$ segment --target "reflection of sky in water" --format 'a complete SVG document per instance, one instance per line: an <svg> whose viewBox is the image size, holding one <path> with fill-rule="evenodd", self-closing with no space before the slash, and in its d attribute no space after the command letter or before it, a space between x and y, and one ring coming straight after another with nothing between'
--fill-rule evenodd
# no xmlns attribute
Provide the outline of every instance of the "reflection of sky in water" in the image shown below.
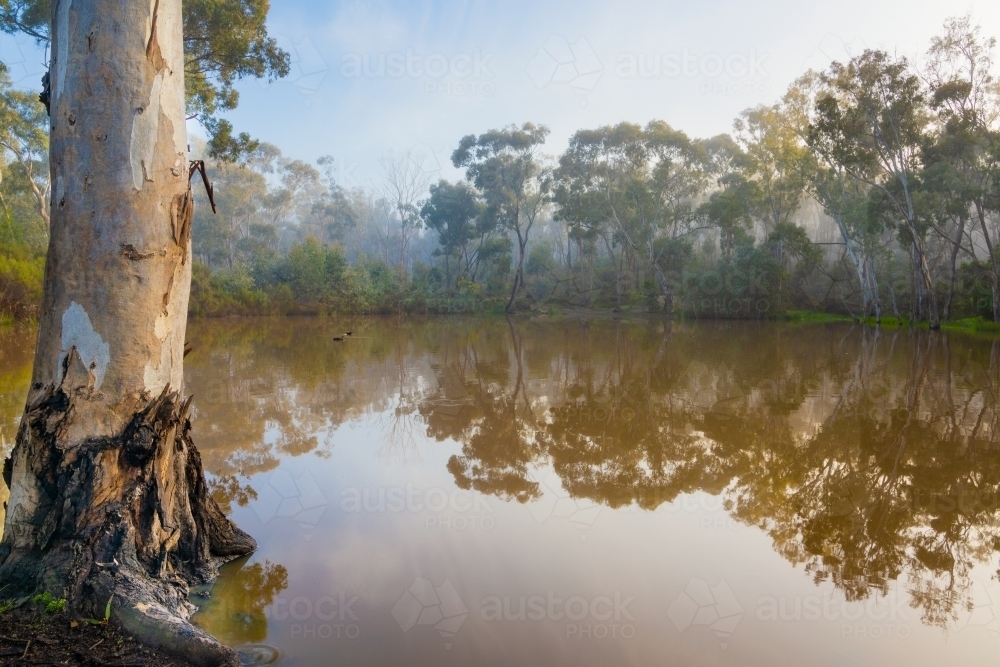
<svg viewBox="0 0 1000 667"><path fill-rule="evenodd" d="M268 643L281 648L286 659L299 658L302 664L517 664L660 664L669 655L671 664L870 664L886 659L931 665L960 654L967 664L985 664L994 647L991 599L945 641L941 631L923 626L902 588L874 601L850 603L830 583L818 587L774 552L767 536L728 517L718 497L703 493L688 494L653 511L602 508L592 520L577 523L569 507L549 512L550 505L568 500L561 487L547 488L545 497L528 507L487 497L458 494L446 467L448 457L459 450L457 443L420 443L420 462L398 465L376 457L383 436L374 419L349 422L335 433L332 457L318 460L285 459L274 476L286 472L291 479L315 481L328 502L319 518L262 519L252 507L235 511L236 522L262 541L254 560L282 563L289 573L289 585L269 608ZM453 633L439 631L434 623L408 625L405 632L394 612L417 579L455 589L469 614ZM565 603L571 599L597 603L598 618L566 619ZM486 620L498 599L502 613L525 620ZM543 610L540 621L527 618L534 608ZM355 600L341 619L339 604ZM615 619L615 595L624 606ZM431 613L427 621L444 620Z"/></svg>
<svg viewBox="0 0 1000 667"><path fill-rule="evenodd" d="M279 320L261 323L195 323L190 334L197 348L188 363L188 390L196 396L195 434L219 498L240 526L259 540L259 552L227 568L197 620L229 643L281 654L281 664L548 665L760 665L993 664L1000 630L1000 586L990 578L997 561L991 541L997 529L996 411L990 388L999 357L987 342L882 332L879 337L844 328L698 324L676 326L667 338L657 324L506 323L494 321L369 322L346 344L330 342L320 322ZM0 405L15 405L21 375L0 357Z"/></svg>

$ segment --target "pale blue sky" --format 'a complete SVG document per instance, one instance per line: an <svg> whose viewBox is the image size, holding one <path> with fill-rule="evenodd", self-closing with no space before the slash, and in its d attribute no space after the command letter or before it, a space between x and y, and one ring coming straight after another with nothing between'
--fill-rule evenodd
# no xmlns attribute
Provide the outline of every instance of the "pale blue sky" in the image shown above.
<svg viewBox="0 0 1000 667"><path fill-rule="evenodd" d="M733 118L744 108L776 100L799 73L868 46L919 56L947 17L971 11L988 34L1000 36L1000 2L977 0L965 3L924 0L859 0L669 1L525 0L378 1L281 0L273 3L269 28L296 60L290 78L267 86L251 80L241 85L242 104L230 117L238 128L279 146L286 154L312 161L325 154L336 157L343 185L367 185L376 174L378 157L387 151L414 149L428 156L427 167L454 176L447 159L461 136L516 122L544 123L553 130L546 150L556 156L576 129L627 120L644 123L656 117L699 137L729 131ZM43 56L27 40L0 40L0 58L13 65L15 78L35 87Z"/></svg>

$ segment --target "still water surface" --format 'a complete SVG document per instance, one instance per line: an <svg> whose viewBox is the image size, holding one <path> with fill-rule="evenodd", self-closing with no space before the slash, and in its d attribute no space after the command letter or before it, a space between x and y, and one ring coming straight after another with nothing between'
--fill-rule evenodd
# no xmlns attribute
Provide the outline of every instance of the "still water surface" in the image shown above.
<svg viewBox="0 0 1000 667"><path fill-rule="evenodd" d="M1000 421L996 391L1000 375L1000 343L964 337L834 326L728 323L507 322L503 320L369 320L350 323L291 320L194 322L188 334L196 349L187 360L187 392L195 394L195 434L218 501L261 545L254 556L232 564L200 600L199 625L243 651L248 664L313 665L730 665L734 666L993 665L1000 656L1000 586L996 579L1000 546ZM0 443L9 447L29 383L32 331L0 333ZM351 327L355 335L338 343L331 332Z"/></svg>

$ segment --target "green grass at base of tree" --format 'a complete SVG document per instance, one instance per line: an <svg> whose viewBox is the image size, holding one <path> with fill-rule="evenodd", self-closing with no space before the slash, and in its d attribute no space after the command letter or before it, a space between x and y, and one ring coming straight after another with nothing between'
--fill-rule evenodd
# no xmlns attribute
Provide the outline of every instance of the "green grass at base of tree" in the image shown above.
<svg viewBox="0 0 1000 667"><path fill-rule="evenodd" d="M992 337L1000 336L1000 323L989 320L983 317L975 317L943 322L940 328L945 331L950 331L970 333ZM788 311L783 319L785 321L799 323L819 323L858 322L855 318L841 314L810 311ZM859 321L867 326L878 326L889 329L896 328L909 328L928 329L929 325L925 322L914 322L892 316L887 316L878 321L872 316Z"/></svg>
<svg viewBox="0 0 1000 667"><path fill-rule="evenodd" d="M969 318L942 323L942 329L952 331L958 331L995 336L1000 335L1000 323L991 321L981 317Z"/></svg>

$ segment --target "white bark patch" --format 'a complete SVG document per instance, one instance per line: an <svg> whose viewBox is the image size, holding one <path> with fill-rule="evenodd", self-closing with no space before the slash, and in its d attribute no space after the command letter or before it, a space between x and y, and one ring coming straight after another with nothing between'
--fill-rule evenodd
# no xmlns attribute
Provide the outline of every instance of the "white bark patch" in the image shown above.
<svg viewBox="0 0 1000 667"><path fill-rule="evenodd" d="M109 346L94 329L90 318L84 308L74 301L62 316L62 345L57 368L56 377L62 377L62 366L71 349L75 347L85 366L93 372L95 379L94 389L100 389L110 360Z"/></svg>
<svg viewBox="0 0 1000 667"><path fill-rule="evenodd" d="M64 91L69 55L69 17L72 0L59 0L56 16L56 73L55 88L53 94L53 99L58 98Z"/></svg>
<svg viewBox="0 0 1000 667"><path fill-rule="evenodd" d="M162 71L154 79L148 104L141 110L137 110L133 122L133 127L131 135L130 156L134 185L137 190L142 191L145 181L153 182L152 173L152 165L155 154L155 147L159 129L161 96L163 81Z"/></svg>
<svg viewBox="0 0 1000 667"><path fill-rule="evenodd" d="M58 206L62 200L65 194L65 186L63 177L60 174L56 179L56 186L54 192L54 199L52 203L53 207Z"/></svg>
<svg viewBox="0 0 1000 667"><path fill-rule="evenodd" d="M168 319L165 314L161 314L157 318L154 324L154 331L156 336L161 342L165 341L170 332Z"/></svg>

